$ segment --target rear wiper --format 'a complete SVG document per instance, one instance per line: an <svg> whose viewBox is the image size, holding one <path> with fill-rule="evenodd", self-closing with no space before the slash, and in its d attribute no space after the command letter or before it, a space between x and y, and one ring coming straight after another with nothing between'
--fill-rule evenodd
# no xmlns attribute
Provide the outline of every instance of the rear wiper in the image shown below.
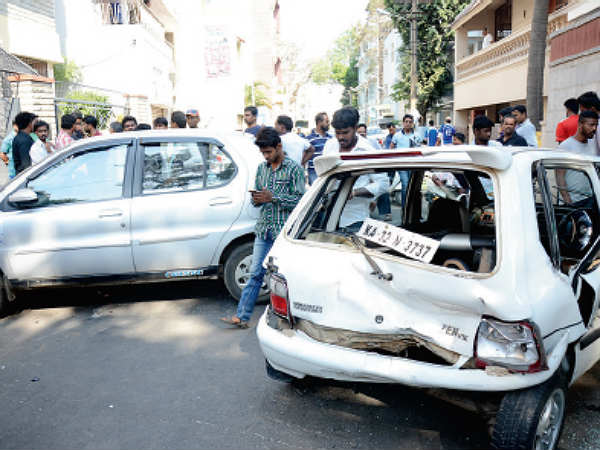
<svg viewBox="0 0 600 450"><path fill-rule="evenodd" d="M373 270L372 275L377 275L378 279L389 281L393 280L393 275L390 273L384 273L375 261L365 252L365 248L358 237L352 232L347 231L343 234L349 238L354 245L363 255Z"/></svg>

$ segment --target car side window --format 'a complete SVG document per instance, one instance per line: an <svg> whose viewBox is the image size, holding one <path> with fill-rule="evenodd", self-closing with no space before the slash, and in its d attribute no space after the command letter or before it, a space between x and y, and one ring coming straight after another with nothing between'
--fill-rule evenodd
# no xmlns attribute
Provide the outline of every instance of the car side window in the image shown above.
<svg viewBox="0 0 600 450"><path fill-rule="evenodd" d="M545 215L545 209L543 197L536 171L532 177L536 211L540 240L550 257L551 249L552 233L556 233L557 237L560 256L560 269L566 273L582 259L600 233L600 218L596 199L591 181L585 170L566 166L546 164L543 168L548 187L554 224L550 224L550 230Z"/></svg>
<svg viewBox="0 0 600 450"><path fill-rule="evenodd" d="M204 154L208 151L209 144L193 142L163 142L159 143L150 143L143 146L144 156L143 179L143 194L170 191L204 189L206 181L206 167Z"/></svg>
<svg viewBox="0 0 600 450"><path fill-rule="evenodd" d="M35 191L38 196L38 201L26 208L33 208L71 203L116 199L122 196L126 158L128 146L124 144L113 147L86 151L72 155L55 164L27 183L27 187Z"/></svg>
<svg viewBox="0 0 600 450"><path fill-rule="evenodd" d="M232 160L224 151L214 144L211 144L208 149L207 154L207 187L214 187L226 184L235 176L236 167Z"/></svg>

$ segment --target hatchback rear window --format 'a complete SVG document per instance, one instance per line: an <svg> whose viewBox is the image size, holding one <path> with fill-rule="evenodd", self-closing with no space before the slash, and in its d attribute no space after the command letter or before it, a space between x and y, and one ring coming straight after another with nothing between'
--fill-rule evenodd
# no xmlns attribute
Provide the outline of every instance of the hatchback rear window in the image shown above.
<svg viewBox="0 0 600 450"><path fill-rule="evenodd" d="M418 240L419 236L436 241L435 254L426 260L431 264L470 272L489 273L494 269L496 262L496 220L494 200L494 185L490 175L482 171L431 167L427 168L420 167L408 170L382 169L335 174L328 178L306 215L296 228L294 238L302 240L353 246L354 235L359 236L362 244L371 250L395 256L404 259L419 259L409 252L398 251L398 246L382 245L382 240L364 238L364 222L380 224L392 232L413 236ZM403 205L402 180L409 180L406 184L405 205Z"/></svg>

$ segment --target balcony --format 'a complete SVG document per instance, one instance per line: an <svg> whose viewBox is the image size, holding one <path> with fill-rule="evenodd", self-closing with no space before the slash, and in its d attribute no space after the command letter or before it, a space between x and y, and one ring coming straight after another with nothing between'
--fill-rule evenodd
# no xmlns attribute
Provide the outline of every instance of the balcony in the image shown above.
<svg viewBox="0 0 600 450"><path fill-rule="evenodd" d="M504 67L514 64L527 59L531 36L531 25L497 42L493 43L488 47L464 58L456 63L455 77L457 82L464 80L476 75L479 76L488 72L500 70ZM549 17L548 30L548 35L555 31L564 27L567 22L566 12L561 10Z"/></svg>

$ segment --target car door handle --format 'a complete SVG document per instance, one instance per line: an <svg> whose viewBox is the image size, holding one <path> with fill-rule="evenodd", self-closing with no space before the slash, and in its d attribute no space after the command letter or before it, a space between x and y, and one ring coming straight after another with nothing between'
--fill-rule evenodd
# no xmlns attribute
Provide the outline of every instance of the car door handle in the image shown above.
<svg viewBox="0 0 600 450"><path fill-rule="evenodd" d="M101 210L98 217L101 218L115 217L119 217L123 215L123 211L118 209L108 209L106 210Z"/></svg>
<svg viewBox="0 0 600 450"><path fill-rule="evenodd" d="M218 197L210 200L209 199L209 204L210 206L214 206L230 204L233 202L231 198L227 197Z"/></svg>

